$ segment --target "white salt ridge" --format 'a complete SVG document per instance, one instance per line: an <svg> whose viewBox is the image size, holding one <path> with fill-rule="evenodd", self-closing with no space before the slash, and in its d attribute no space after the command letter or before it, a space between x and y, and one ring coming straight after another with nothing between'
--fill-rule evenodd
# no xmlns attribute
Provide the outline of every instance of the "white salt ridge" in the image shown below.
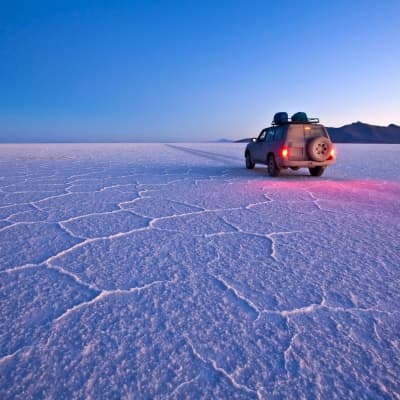
<svg viewBox="0 0 400 400"><path fill-rule="evenodd" d="M0 398L245 398L366 398L383 399L399 397L400 353L399 337L400 325L399 257L400 145L343 145L337 147L338 161L322 178L311 178L305 170L289 171L276 180L268 177L264 168L244 169L243 144L101 144L71 145L0 145L0 153L0 394Z"/></svg>

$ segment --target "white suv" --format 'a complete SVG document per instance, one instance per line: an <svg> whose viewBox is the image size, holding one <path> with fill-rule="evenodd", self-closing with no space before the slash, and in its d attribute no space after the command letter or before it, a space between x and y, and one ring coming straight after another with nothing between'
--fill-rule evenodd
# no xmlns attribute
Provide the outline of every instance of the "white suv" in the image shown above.
<svg viewBox="0 0 400 400"><path fill-rule="evenodd" d="M309 119L306 114L302 112L296 113L289 119L287 113L279 113L275 114L272 126L262 130L258 137L253 139L246 147L245 154L246 168L253 169L256 163L267 164L269 176L278 176L282 169L290 168L294 170L301 168L308 168L311 176L321 176L326 168L335 162L335 151L326 129L316 118Z"/></svg>

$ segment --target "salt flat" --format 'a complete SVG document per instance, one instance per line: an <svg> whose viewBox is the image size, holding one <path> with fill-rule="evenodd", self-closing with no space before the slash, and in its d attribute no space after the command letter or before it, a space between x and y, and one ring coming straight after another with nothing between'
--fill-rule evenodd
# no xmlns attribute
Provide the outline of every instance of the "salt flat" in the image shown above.
<svg viewBox="0 0 400 400"><path fill-rule="evenodd" d="M128 144L0 145L0 399L52 398L135 399L293 399L306 398L400 399L400 210L400 145L337 145L338 161L320 178L310 177L307 170L290 171L277 178L269 178L263 166L251 171L244 169L243 144Z"/></svg>

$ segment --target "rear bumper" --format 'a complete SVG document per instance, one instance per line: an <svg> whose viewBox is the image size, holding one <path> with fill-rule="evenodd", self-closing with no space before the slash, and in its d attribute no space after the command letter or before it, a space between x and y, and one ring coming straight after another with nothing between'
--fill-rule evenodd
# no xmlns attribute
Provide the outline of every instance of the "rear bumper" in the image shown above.
<svg viewBox="0 0 400 400"><path fill-rule="evenodd" d="M324 167L328 166L332 164L337 160L333 159L329 159L325 161L321 162L313 161L309 160L305 161L287 160L289 159L278 158L276 161L278 165L278 167L282 168L295 167L303 168L307 168L320 167L318 166Z"/></svg>

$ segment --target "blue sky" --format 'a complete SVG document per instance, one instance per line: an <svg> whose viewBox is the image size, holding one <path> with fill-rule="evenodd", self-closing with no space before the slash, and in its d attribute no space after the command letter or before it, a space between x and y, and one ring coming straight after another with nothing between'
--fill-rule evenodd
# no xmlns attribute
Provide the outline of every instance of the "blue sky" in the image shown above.
<svg viewBox="0 0 400 400"><path fill-rule="evenodd" d="M264 126L268 125L276 111L306 111L311 116L318 116L327 126L338 126L358 120L379 125L400 124L400 52L399 1L263 1L63 1L15 1L1 1L0 23L0 141L195 141L254 136Z"/></svg>

